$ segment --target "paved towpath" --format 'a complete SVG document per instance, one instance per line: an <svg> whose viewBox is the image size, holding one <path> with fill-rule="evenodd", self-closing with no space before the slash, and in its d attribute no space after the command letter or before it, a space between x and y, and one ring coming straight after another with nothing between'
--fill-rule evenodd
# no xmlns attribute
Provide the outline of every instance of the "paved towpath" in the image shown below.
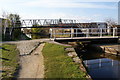
<svg viewBox="0 0 120 80"><path fill-rule="evenodd" d="M34 40L27 40L19 41L15 41L1 42L4 43L16 44L18 49L20 53L19 56L20 54L20 63L19 61L20 65L20 69L18 73L19 73L18 76L18 78L32 78L32 80L36 80L38 78L44 78L44 58L42 54L42 50L45 44L44 42L43 44L43 41L47 41L47 39L38 39Z"/></svg>
<svg viewBox="0 0 120 80"><path fill-rule="evenodd" d="M19 78L44 78L44 65L43 61L44 63L43 59L42 52L41 52L45 43L41 43L43 44L39 44L41 45L37 47L36 50L34 50L31 54L26 56L22 56L20 59L21 69L19 74Z"/></svg>

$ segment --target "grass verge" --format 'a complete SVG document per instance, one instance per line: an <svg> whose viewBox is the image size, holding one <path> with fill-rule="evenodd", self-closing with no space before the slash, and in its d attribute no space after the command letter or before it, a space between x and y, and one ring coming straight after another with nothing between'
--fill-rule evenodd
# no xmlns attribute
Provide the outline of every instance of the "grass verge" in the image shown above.
<svg viewBox="0 0 120 80"><path fill-rule="evenodd" d="M18 67L18 63L19 57L18 59L19 55L19 52L16 47L16 45L10 44L2 44L4 45L0 46L0 52L3 52L1 53L0 54L1 55L3 56L0 56L0 58L2 61L2 71L1 69L2 74L2 78L11 78L15 77L13 76L16 71L16 70Z"/></svg>
<svg viewBox="0 0 120 80"><path fill-rule="evenodd" d="M45 69L45 78L78 78L85 79L85 75L87 75L79 69L79 65L73 62L73 60L69 57L67 56L67 52L65 50L66 47L59 45L50 43L46 43L44 47L42 52L43 52L44 59Z"/></svg>

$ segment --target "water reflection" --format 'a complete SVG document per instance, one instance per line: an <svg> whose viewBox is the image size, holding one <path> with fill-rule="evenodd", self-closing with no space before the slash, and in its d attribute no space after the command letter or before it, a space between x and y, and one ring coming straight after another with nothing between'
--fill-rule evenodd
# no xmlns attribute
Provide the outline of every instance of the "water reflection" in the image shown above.
<svg viewBox="0 0 120 80"><path fill-rule="evenodd" d="M106 58L101 58L99 59L85 60L83 61L87 68L88 68L88 72L94 80L96 80L102 78L107 78L108 80L108 78L116 80L120 80L120 61L115 60Z"/></svg>
<svg viewBox="0 0 120 80"><path fill-rule="evenodd" d="M107 67L119 66L120 64L120 62L119 61L106 58L101 58L101 59L87 60L85 60L83 61L88 68L91 69L96 69L100 68Z"/></svg>

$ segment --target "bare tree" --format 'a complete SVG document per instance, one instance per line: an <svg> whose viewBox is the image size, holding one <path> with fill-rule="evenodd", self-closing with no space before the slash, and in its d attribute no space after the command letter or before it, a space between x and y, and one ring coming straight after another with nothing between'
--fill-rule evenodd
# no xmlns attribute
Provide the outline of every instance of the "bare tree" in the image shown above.
<svg viewBox="0 0 120 80"><path fill-rule="evenodd" d="M109 18L105 20L105 21L109 27L115 27L116 24L117 26L117 22L112 18Z"/></svg>
<svg viewBox="0 0 120 80"><path fill-rule="evenodd" d="M21 25L20 16L17 14L8 13L4 11L2 15L3 19L2 24L3 22L2 31L4 34L5 36L6 29L13 32L11 32L12 34L12 36L16 37L14 38L19 38L19 37L21 34L21 29L5 28L8 27L20 27Z"/></svg>
<svg viewBox="0 0 120 80"><path fill-rule="evenodd" d="M104 21L107 23L107 31L110 36L113 31L112 27L113 28L116 27L117 23L113 18L109 18Z"/></svg>
<svg viewBox="0 0 120 80"><path fill-rule="evenodd" d="M4 11L3 10L2 16L3 18L2 23L2 27L8 27L9 23L8 17L8 13Z"/></svg>
<svg viewBox="0 0 120 80"><path fill-rule="evenodd" d="M4 11L3 10L2 16L4 20L3 21L3 27L20 27L21 26L20 17L18 14L14 14L10 13L10 14Z"/></svg>

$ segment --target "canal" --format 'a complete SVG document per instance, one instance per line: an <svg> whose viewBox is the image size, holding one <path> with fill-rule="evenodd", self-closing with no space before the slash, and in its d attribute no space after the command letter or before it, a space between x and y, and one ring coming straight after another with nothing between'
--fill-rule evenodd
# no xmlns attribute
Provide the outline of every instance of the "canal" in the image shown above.
<svg viewBox="0 0 120 80"><path fill-rule="evenodd" d="M80 54L80 55L83 60L83 64L84 63L89 75L91 76L93 80L101 80L105 79L110 80L120 80L120 56L113 55L101 52L100 53L97 49L96 51L95 48L92 48L89 46L86 52L81 52L77 53ZM119 44L116 45L119 45L120 46Z"/></svg>

